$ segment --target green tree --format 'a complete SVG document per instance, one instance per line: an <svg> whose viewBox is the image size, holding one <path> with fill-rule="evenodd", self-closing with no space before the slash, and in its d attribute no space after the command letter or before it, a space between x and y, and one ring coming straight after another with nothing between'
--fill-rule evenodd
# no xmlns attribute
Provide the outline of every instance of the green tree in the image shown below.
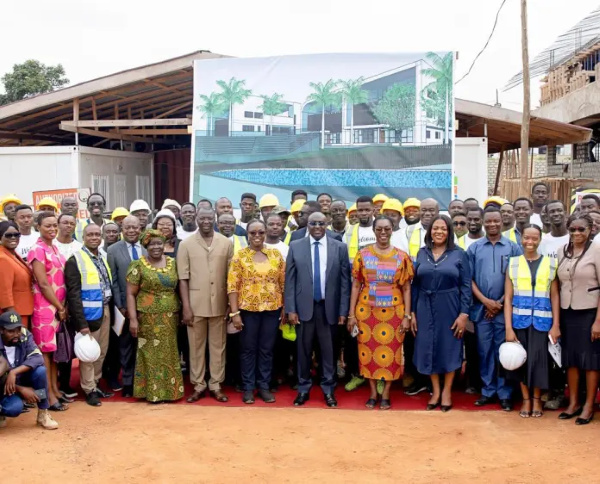
<svg viewBox="0 0 600 484"><path fill-rule="evenodd" d="M379 123L387 125L401 134L403 130L413 129L415 124L416 96L414 85L397 83L388 88L384 94L383 98L372 107L372 111Z"/></svg>
<svg viewBox="0 0 600 484"><path fill-rule="evenodd" d="M353 144L354 139L353 135L354 123L354 105L368 102L368 92L361 87L364 81L363 76L356 79L342 80L339 81L340 93L345 104L350 106L346 106L350 109L350 144Z"/></svg>
<svg viewBox="0 0 600 484"><path fill-rule="evenodd" d="M270 115L271 136L273 133L273 116L281 113L286 110L288 104L282 102L283 94L275 93L270 96L263 95L259 96L263 99L263 103L258 107L263 110L263 115Z"/></svg>
<svg viewBox="0 0 600 484"><path fill-rule="evenodd" d="M0 94L0 104L5 104L21 100L25 98L44 93L49 92L66 85L70 82L65 76L65 70L61 64L54 66L48 66L36 60L28 60L21 64L14 64L12 72L6 73L1 79L5 91L4 95Z"/></svg>
<svg viewBox="0 0 600 484"><path fill-rule="evenodd" d="M236 104L241 104L252 94L251 90L245 88L245 80L238 80L233 77L228 82L218 79L217 84L222 90L220 95L226 105L228 105L229 111L229 132L231 137L233 134L233 106Z"/></svg>
<svg viewBox="0 0 600 484"><path fill-rule="evenodd" d="M435 92L437 97L439 98L439 102L430 103L429 108L438 111L442 98L444 109L444 142L448 144L449 138L449 127L452 98L453 82L453 53L449 52L442 57L437 54L432 52L428 52L425 57L431 67L422 69L423 74L433 79L433 81L424 87L423 91L431 93ZM425 107L427 110L427 102Z"/></svg>
<svg viewBox="0 0 600 484"><path fill-rule="evenodd" d="M325 140L324 136L325 126L325 110L327 106L335 105L339 104L340 98L340 94L334 91L337 86L337 82L331 79L324 84L320 82L316 83L310 82L309 85L315 91L307 97L307 102L313 102L320 106L322 115L321 126L321 149L324 149L324 144Z"/></svg>
<svg viewBox="0 0 600 484"><path fill-rule="evenodd" d="M208 136L211 136L211 129L212 131L214 117L226 113L228 109L228 107L219 93L214 92L207 95L199 95L200 99L204 104L197 106L200 111L204 113L204 117L208 118L207 132Z"/></svg>

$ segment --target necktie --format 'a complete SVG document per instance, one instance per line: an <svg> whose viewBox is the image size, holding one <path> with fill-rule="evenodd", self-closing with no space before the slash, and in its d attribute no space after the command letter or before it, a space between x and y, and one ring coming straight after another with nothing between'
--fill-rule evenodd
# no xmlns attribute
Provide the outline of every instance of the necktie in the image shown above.
<svg viewBox="0 0 600 484"><path fill-rule="evenodd" d="M132 252L132 260L137 260L139 259L139 255L137 250L136 245L132 244L131 246Z"/></svg>
<svg viewBox="0 0 600 484"><path fill-rule="evenodd" d="M313 276L314 274L313 283L313 296L315 301L318 302L322 300L321 282L320 265L319 242L314 242L314 259Z"/></svg>

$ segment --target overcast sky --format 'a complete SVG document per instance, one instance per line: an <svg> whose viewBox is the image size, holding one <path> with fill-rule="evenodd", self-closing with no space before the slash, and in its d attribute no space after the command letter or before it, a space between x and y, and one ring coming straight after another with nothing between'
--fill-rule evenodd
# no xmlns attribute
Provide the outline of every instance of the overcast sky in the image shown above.
<svg viewBox="0 0 600 484"><path fill-rule="evenodd" d="M346 52L409 52L433 50L454 50L460 53L455 75L457 79L465 73L490 33L496 11L503 0L381 0L375 3L359 0L228 0L215 2L204 0L170 2L162 0L30 0L3 3L0 35L0 75L11 70L13 64L34 58L49 64L62 63L72 84L131 68L200 50L242 57L311 53ZM520 30L520 0L507 0L491 43L477 62L471 74L456 86L457 97L488 103L495 103L495 89L502 89L508 79L521 69ZM600 4L600 0L529 0L529 43L531 59ZM506 93L500 92L500 102L507 108L520 109L522 89L516 88ZM539 84L535 81L532 85L532 108L539 101Z"/></svg>

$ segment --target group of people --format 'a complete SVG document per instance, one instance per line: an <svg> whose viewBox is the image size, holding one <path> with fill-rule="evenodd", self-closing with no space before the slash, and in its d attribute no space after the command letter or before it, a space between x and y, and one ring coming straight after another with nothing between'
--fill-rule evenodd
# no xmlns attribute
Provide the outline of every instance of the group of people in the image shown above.
<svg viewBox="0 0 600 484"><path fill-rule="evenodd" d="M66 411L78 393L71 386L73 339L87 336L99 344L99 357L79 361L80 385L88 405L97 406L117 392L153 403L177 401L185 397L183 373L188 372L193 389L186 399L191 403L207 396L227 403L226 382L240 392L243 403L275 402L277 386L287 381L298 391L293 405L300 406L309 400L314 379L318 380L327 407L338 406L335 390L342 381L347 392L369 382L368 408L390 409L392 383L400 379L407 395L430 391L427 410L451 410L455 377L460 376L466 392L480 394L474 405L483 406L497 402L507 411L513 408L516 387L521 393L520 417L541 417L545 408L567 407L559 416L582 425L592 421L600 371L600 244L593 242L600 228L600 199L587 194L570 217L562 201L549 199L550 187L538 182L530 198L451 201L444 215L435 199L401 201L381 195L359 197L351 207L323 192L313 202L305 190L294 190L288 211L274 195L241 194L238 219L228 198L182 203L168 199L156 214L143 199L116 210L107 218L104 195L94 192L87 200L88 218L77 218L78 201L65 197L58 206L52 199L34 209L11 194L0 205L7 220L0 222L0 426L37 404L39 424L48 429L59 427L49 411ZM499 350L504 342L519 342L528 353L525 365L508 372L500 365ZM561 343L562 353L557 362L548 350L548 343Z"/></svg>

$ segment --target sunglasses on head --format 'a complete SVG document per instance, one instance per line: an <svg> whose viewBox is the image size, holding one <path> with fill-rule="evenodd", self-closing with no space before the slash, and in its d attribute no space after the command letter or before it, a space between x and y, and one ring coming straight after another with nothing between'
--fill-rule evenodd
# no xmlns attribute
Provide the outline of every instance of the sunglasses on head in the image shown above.
<svg viewBox="0 0 600 484"><path fill-rule="evenodd" d="M575 232L583 233L589 228L587 227L570 227L569 230L570 233L577 233Z"/></svg>
<svg viewBox="0 0 600 484"><path fill-rule="evenodd" d="M326 222L322 221L312 221L307 224L311 226L312 227L324 227L326 224Z"/></svg>
<svg viewBox="0 0 600 484"><path fill-rule="evenodd" d="M13 232L15 233L6 233L5 232L4 237L8 238L12 238L14 239L22 237L20 236L22 235L18 232Z"/></svg>

